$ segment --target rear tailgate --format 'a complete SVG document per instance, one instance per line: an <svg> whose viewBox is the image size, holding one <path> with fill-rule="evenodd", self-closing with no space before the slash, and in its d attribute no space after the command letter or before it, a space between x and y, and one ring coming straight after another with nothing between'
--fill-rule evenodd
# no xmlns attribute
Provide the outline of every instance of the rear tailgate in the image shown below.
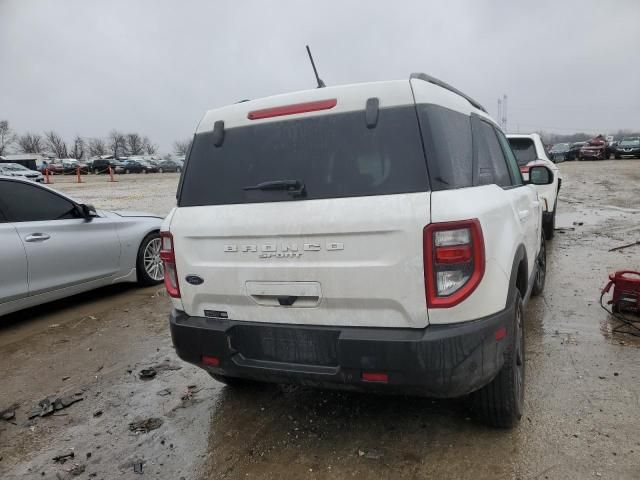
<svg viewBox="0 0 640 480"><path fill-rule="evenodd" d="M396 327L424 327L427 323L422 260L422 227L429 222L429 193L319 200L273 204L252 204L176 209L171 226L173 232L183 309L190 315L203 316L212 312L225 312L230 319L291 324ZM205 281L197 286L185 283L186 275L197 275Z"/></svg>
<svg viewBox="0 0 640 480"><path fill-rule="evenodd" d="M174 240L182 307L188 315L226 317L236 320L288 324L422 328L428 324L423 275L422 250L422 228L429 223L430 196L425 162L410 85L405 81L379 84L328 88L239 104L208 113L200 124L183 175L178 202L170 227ZM266 182L305 184L304 193L284 188L263 188ZM184 281L187 275L201 276L202 283L195 286Z"/></svg>

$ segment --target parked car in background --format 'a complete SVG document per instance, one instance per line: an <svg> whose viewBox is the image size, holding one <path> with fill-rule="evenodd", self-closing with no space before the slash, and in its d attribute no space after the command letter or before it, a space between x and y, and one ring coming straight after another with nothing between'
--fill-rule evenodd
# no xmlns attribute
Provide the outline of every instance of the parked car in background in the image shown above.
<svg viewBox="0 0 640 480"><path fill-rule="evenodd" d="M607 141L605 148L605 155L606 159L609 159L613 154L615 157L616 148L618 144L618 141L614 140L610 140L612 141Z"/></svg>
<svg viewBox="0 0 640 480"><path fill-rule="evenodd" d="M579 153L578 160L602 160L606 159L606 143L603 135L599 135L587 141L585 145L581 147Z"/></svg>
<svg viewBox="0 0 640 480"><path fill-rule="evenodd" d="M163 160L158 163L158 173L171 172L176 172L180 173L182 170L182 165L172 160Z"/></svg>
<svg viewBox="0 0 640 480"><path fill-rule="evenodd" d="M79 167L81 174L88 174L89 172L88 166L84 163L78 161L74 159L63 159L63 161L61 162L64 174L76 174Z"/></svg>
<svg viewBox="0 0 640 480"><path fill-rule="evenodd" d="M137 282L143 285L155 285L163 280L163 268L159 255L161 245L159 235L162 219L152 214L102 211L79 203L51 189L13 177L0 177L0 288L0 315L6 314L99 287L122 282Z"/></svg>
<svg viewBox="0 0 640 480"><path fill-rule="evenodd" d="M136 173L147 173L148 169L146 165L139 161L135 160L129 160L124 161L123 164L124 174Z"/></svg>
<svg viewBox="0 0 640 480"><path fill-rule="evenodd" d="M567 156L570 149L571 143L559 143L554 145L553 145L549 152L549 156L551 160L555 163L559 163L567 160Z"/></svg>
<svg viewBox="0 0 640 480"><path fill-rule="evenodd" d="M625 138L620 141L616 147L615 152L615 159L628 158L640 158L640 138Z"/></svg>
<svg viewBox="0 0 640 480"><path fill-rule="evenodd" d="M47 170L50 175L60 174L64 174L64 168L61 163L49 162L44 161L39 170L42 174L46 174Z"/></svg>
<svg viewBox="0 0 640 480"><path fill-rule="evenodd" d="M579 160L579 157L580 149L588 143L586 142L576 142L572 143L569 150L566 155L566 160Z"/></svg>
<svg viewBox="0 0 640 480"><path fill-rule="evenodd" d="M94 174L104 174L109 173L109 166L112 170L115 174L115 169L117 161L118 160L110 159L97 158L92 161L92 170Z"/></svg>
<svg viewBox="0 0 640 480"><path fill-rule="evenodd" d="M517 160L520 170L525 181L529 181L529 173L531 168L535 166L546 166L553 174L553 180L550 184L537 185L535 186L542 203L542 225L546 239L552 239L554 235L558 196L562 181L558 167L547 157L541 138L539 134L508 134L507 137Z"/></svg>
<svg viewBox="0 0 640 480"><path fill-rule="evenodd" d="M0 163L0 175L11 177L21 178L35 182L43 183L44 179L42 173L28 168L20 164L16 163ZM0 242L0 246L2 245Z"/></svg>
<svg viewBox="0 0 640 480"><path fill-rule="evenodd" d="M140 161L144 168L142 173L156 173L158 172L158 168L154 161L143 160L145 161Z"/></svg>

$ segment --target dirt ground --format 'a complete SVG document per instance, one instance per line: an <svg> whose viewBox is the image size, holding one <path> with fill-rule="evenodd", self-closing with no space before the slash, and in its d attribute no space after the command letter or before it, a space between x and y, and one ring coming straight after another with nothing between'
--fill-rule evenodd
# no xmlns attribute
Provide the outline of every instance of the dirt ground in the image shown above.
<svg viewBox="0 0 640 480"><path fill-rule="evenodd" d="M608 249L640 239L640 160L561 163L563 180L555 240L548 244L548 275L544 296L532 299L526 311L526 407L521 425L510 431L492 430L477 422L466 400L436 401L421 398L378 396L265 385L237 391L223 386L198 369L181 362L173 353L167 325L169 302L159 288L141 289L125 286L104 289L4 317L0 321L0 411L16 403L15 419L0 422L0 479L41 478L278 479L376 478L381 479L442 478L471 479L639 479L640 471L640 338L611 332L615 322L599 307L599 292L611 271L625 268L640 269L640 245L612 253ZM117 184L107 183L104 177L89 177L86 184L56 182L53 186L100 208L148 210L165 215L173 204L177 175L124 175ZM43 418L26 418L34 405L47 396L78 393L82 400ZM162 421L160 427L143 434L130 431L130 423L152 417ZM156 365L158 373L152 380L139 379L140 370ZM75 458L57 464L52 458L71 452Z"/></svg>

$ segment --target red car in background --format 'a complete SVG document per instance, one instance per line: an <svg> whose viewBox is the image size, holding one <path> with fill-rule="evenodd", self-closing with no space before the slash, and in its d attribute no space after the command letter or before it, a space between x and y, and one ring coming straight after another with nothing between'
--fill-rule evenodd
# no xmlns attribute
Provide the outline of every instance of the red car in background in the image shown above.
<svg viewBox="0 0 640 480"><path fill-rule="evenodd" d="M604 160L607 158L606 151L606 142L604 136L598 135L587 142L587 144L580 149L578 157L579 160Z"/></svg>

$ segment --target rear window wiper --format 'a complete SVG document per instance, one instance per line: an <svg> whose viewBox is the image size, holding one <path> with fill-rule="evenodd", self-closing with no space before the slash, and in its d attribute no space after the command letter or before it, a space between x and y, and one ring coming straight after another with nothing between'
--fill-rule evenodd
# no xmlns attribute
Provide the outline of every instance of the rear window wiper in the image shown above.
<svg viewBox="0 0 640 480"><path fill-rule="evenodd" d="M288 193L296 197L306 195L306 185L300 180L276 180L263 182L256 185L243 187L243 190L284 190Z"/></svg>

